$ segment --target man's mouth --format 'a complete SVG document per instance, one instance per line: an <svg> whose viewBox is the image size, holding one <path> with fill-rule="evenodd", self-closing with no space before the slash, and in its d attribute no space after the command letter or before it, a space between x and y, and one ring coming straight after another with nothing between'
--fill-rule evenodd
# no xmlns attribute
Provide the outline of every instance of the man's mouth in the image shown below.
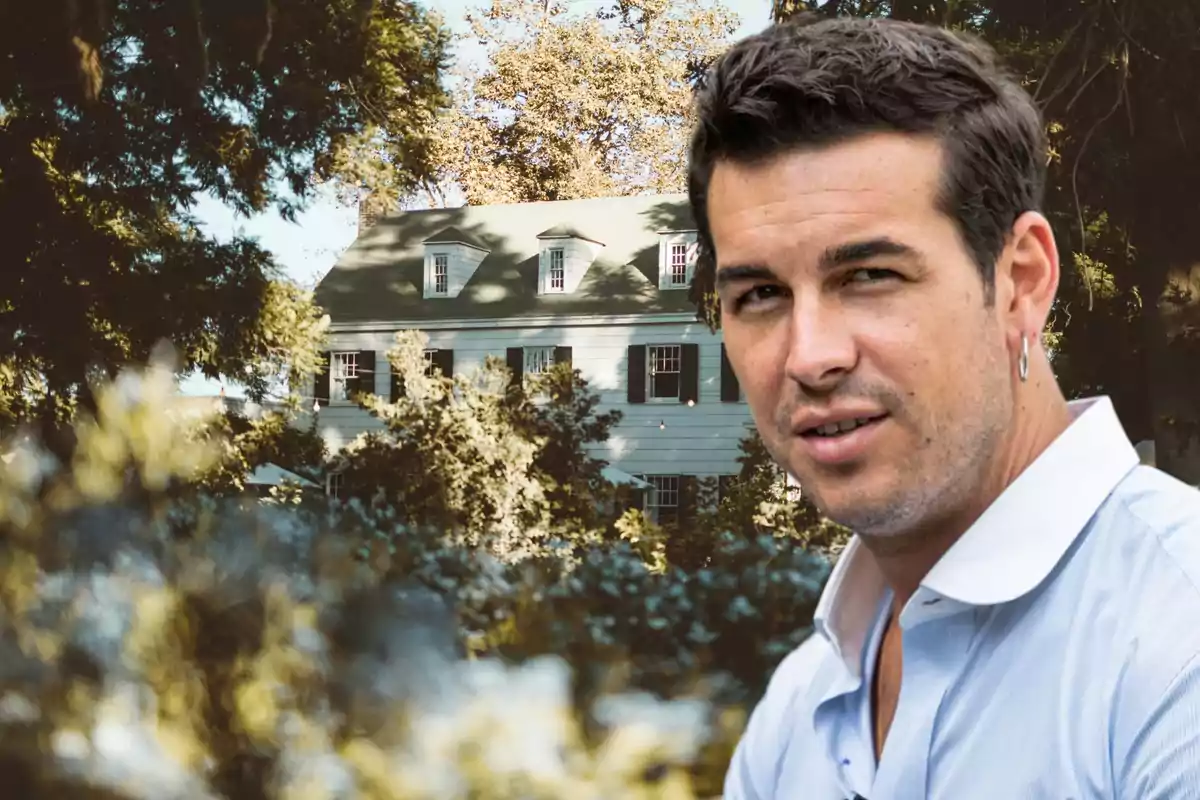
<svg viewBox="0 0 1200 800"><path fill-rule="evenodd" d="M800 435L804 437L821 438L834 438L848 434L859 428L877 423L885 418L887 414L880 414L874 416L862 417L831 423L804 430Z"/></svg>
<svg viewBox="0 0 1200 800"><path fill-rule="evenodd" d="M880 433L889 415L883 413L846 419L814 426L800 431L798 438L806 455L814 464L829 467L839 467L861 461L867 454Z"/></svg>

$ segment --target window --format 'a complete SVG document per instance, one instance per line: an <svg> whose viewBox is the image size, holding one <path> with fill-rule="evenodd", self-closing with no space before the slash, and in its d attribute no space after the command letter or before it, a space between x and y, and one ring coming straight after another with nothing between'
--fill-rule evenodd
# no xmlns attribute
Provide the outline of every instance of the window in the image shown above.
<svg viewBox="0 0 1200 800"><path fill-rule="evenodd" d="M693 231L664 231L660 233L658 255L658 289L663 290L676 290L688 288L694 269L698 244L697 233Z"/></svg>
<svg viewBox="0 0 1200 800"><path fill-rule="evenodd" d="M438 350L432 349L428 349L424 351L425 365L425 377L436 377L436 368L435 355Z"/></svg>
<svg viewBox="0 0 1200 800"><path fill-rule="evenodd" d="M548 271L547 292L563 292L565 288L565 252L563 248L553 248L548 251Z"/></svg>
<svg viewBox="0 0 1200 800"><path fill-rule="evenodd" d="M678 475L652 475L644 477L653 487L647 492L646 501L646 507L647 515L655 522L661 525L677 521L678 516L680 480Z"/></svg>
<svg viewBox="0 0 1200 800"><path fill-rule="evenodd" d="M359 374L358 352L339 352L332 354L330 396L331 400L347 401L351 399L351 394Z"/></svg>
<svg viewBox="0 0 1200 800"><path fill-rule="evenodd" d="M449 258L448 254L442 253L438 253L433 256L432 275L433 293L439 295L443 295L448 293L448 270Z"/></svg>
<svg viewBox="0 0 1200 800"><path fill-rule="evenodd" d="M547 373L554 364L554 347L525 347L524 352L524 374L529 375L539 375Z"/></svg>
<svg viewBox="0 0 1200 800"><path fill-rule="evenodd" d="M344 473L330 473L328 481L328 496L335 498L341 498L344 487Z"/></svg>
<svg viewBox="0 0 1200 800"><path fill-rule="evenodd" d="M799 502L802 498L803 494L799 480L789 472L784 472L784 492L789 501L794 502Z"/></svg>
<svg viewBox="0 0 1200 800"><path fill-rule="evenodd" d="M681 345L652 345L648 348L649 352L648 366L649 370L650 398L678 399L681 385Z"/></svg>
<svg viewBox="0 0 1200 800"><path fill-rule="evenodd" d="M674 243L670 245L669 262L669 282L672 287L686 286L688 276L688 245L684 243Z"/></svg>

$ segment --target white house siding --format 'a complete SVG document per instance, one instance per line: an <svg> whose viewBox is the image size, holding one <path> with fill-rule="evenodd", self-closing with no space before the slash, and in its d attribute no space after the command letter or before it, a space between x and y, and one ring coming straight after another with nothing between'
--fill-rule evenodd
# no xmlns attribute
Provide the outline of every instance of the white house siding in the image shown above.
<svg viewBox="0 0 1200 800"><path fill-rule="evenodd" d="M740 442L751 420L746 402L721 402L721 337L695 321L680 321L681 315L671 315L675 320L576 320L541 324L528 320L478 321L434 327L430 322L423 326L431 348L454 350L454 371L460 375L480 367L488 354L504 360L507 347L572 347L572 362L601 398L599 410L620 409L624 416L608 441L597 448L596 455L628 473L712 476L737 473ZM649 400L640 404L628 402L627 375L629 345L680 344L697 343L699 356L699 400L691 407L676 400ZM335 332L331 337L329 350L376 350L375 393L388 397L390 380L385 352L393 345L394 331L375 326L368 330ZM332 450L339 448L364 431L381 427L380 423L353 405L335 403L321 410L319 428Z"/></svg>

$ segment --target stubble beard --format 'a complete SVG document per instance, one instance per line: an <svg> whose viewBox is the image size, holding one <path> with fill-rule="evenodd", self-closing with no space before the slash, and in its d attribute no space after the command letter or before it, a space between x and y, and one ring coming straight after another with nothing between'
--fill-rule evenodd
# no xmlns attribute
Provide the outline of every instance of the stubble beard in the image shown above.
<svg viewBox="0 0 1200 800"><path fill-rule="evenodd" d="M915 448L908 458L894 465L889 485L849 494L833 508L822 495L820 478L792 468L787 452L791 436L777 427L782 447L767 446L777 463L792 471L800 481L801 489L822 515L864 538L893 540L900 548L904 539L921 538L921 532L955 517L960 510L970 507L987 477L1001 445L1006 425L1002 400L980 405L977 420L959 416L960 424L950 428L932 423L912 426L919 434L918 441L929 441L929 445ZM906 424L901 410L892 405L890 424Z"/></svg>

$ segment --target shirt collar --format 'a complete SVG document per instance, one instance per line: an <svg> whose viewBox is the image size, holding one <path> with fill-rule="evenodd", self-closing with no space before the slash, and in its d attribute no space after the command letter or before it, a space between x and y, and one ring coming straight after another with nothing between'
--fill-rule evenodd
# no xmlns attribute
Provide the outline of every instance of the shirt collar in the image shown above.
<svg viewBox="0 0 1200 800"><path fill-rule="evenodd" d="M1031 591L1048 576L1113 489L1140 461L1123 429L1107 396L1068 403L1072 423L1029 467L1020 474L932 568L900 616L904 628L924 617L946 615L963 606L989 606L1012 601ZM874 557L853 537L830 575L815 613L815 628L826 638L854 677L860 677L865 639L888 590Z"/></svg>

